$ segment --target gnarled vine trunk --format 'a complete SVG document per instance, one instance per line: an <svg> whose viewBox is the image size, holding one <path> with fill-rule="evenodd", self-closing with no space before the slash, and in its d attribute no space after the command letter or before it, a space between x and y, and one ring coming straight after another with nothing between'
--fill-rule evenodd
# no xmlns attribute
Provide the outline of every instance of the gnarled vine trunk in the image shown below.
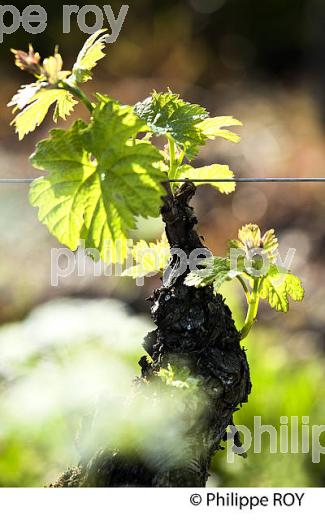
<svg viewBox="0 0 325 520"><path fill-rule="evenodd" d="M186 274L177 276L177 257L171 262L169 279L160 289L156 290L151 298L151 314L157 328L144 339L144 348L152 358L153 364L144 356L139 363L142 369L141 378L149 382L161 367L167 367L169 363L179 368L186 368L193 377L199 378L206 403L204 410L183 437L181 449L184 455L180 464L169 465L160 460L150 461L139 454L126 455L119 452L109 453L102 448L90 461L68 471L57 481L56 486L74 486L114 487L125 486L170 487L205 486L212 457L219 448L228 426L233 424L233 414L239 405L247 401L251 388L248 363L229 309L220 295L214 295L211 287L197 289L183 284ZM197 221L189 202L195 192L194 184L186 183L178 191L175 196L167 195L161 213L166 226L166 232L171 248L181 248L188 256L193 250L204 247L195 229Z"/></svg>

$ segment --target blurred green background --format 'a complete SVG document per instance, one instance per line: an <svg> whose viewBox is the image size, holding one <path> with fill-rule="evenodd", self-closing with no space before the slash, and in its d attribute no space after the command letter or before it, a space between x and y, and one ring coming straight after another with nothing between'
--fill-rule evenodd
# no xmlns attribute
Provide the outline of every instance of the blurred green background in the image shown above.
<svg viewBox="0 0 325 520"><path fill-rule="evenodd" d="M95 70L94 80L87 85L87 92L103 91L126 103L133 103L146 97L152 89L172 88L188 100L207 106L214 115L233 115L244 122L240 145L213 141L202 151L197 164L217 162L229 164L238 176L325 176L325 33L325 3L321 0L272 0L265 2L254 0L192 0L155 2L151 0L129 1L130 9L118 40L108 48L108 55ZM137 361L142 354L141 339L151 328L147 298L160 283L158 278L148 278L142 288L131 281L113 277L93 277L90 263L85 277L70 276L54 289L50 283L50 248L59 246L38 222L35 210L29 206L27 186L0 185L0 486L37 486L49 483L68 466L79 462L82 433L81 417L86 418L101 396L114 395L108 405L111 414L109 435L123 436L126 429L145 427L151 417L143 417L139 423L126 422L121 415L121 397L128 394L132 379L138 372ZM290 246L297 249L292 268L303 279L306 295L303 304L294 304L288 316L281 316L265 307L253 332L245 343L250 361L253 390L249 402L234 417L238 424L252 426L254 416L261 416L262 422L279 428L281 416L309 416L311 425L325 423L324 346L325 275L324 250L325 185L317 184L238 185L235 194L223 197L209 187L199 188L194 203L200 222L200 231L215 254L224 254L227 239L235 237L240 225L255 222L264 230L274 227L279 236L281 253L285 255ZM20 143L9 125L12 117L6 105L21 83L27 83L30 79L14 67L10 48L26 49L30 41L44 58L59 44L66 68L70 68L85 38L73 21L70 35L63 35L61 3L41 2L48 12L48 27L42 35L30 36L22 29L4 39L0 47L2 74L0 85L0 178L37 177L27 160L38 140L46 136L53 123L49 117L40 129ZM227 464L225 453L216 454L211 473L211 484L230 486L322 486L325 482L325 461L312 465L310 454L269 454L266 435L261 455L250 451L248 459L236 458L234 464ZM231 285L225 294L239 327L244 315L244 301L236 285ZM139 235L149 239L155 239L162 230L158 221L140 223ZM79 106L71 118L88 115ZM122 3L109 1L116 13ZM14 3L22 12L27 2Z"/></svg>

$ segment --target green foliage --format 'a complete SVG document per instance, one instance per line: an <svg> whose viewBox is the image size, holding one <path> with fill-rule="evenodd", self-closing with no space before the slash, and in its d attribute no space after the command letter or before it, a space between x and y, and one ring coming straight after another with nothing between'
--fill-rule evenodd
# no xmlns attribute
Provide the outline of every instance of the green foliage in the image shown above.
<svg viewBox="0 0 325 520"><path fill-rule="evenodd" d="M188 274L185 283L189 286L194 286L198 288L207 286L208 285L212 285L216 294L224 282L233 278L231 274L230 265L230 261L228 258L216 257L211 257L200 261L201 269L194 270Z"/></svg>
<svg viewBox="0 0 325 520"><path fill-rule="evenodd" d="M260 290L261 298L265 299L269 302L270 306L280 312L287 312L289 309L289 296L295 301L301 301L304 296L304 290L300 279L291 273L280 273L277 268L272 268L262 282Z"/></svg>
<svg viewBox="0 0 325 520"><path fill-rule="evenodd" d="M220 137L232 142L237 143L240 141L240 137L235 133L231 131L223 129L224 127L235 126L242 126L242 123L236 119L230 116L222 116L220 117L208 118L198 124L197 126L203 134L206 137L204 138L213 140Z"/></svg>
<svg viewBox="0 0 325 520"><path fill-rule="evenodd" d="M237 135L229 131L221 129L225 126L242 125L239 121L229 116L209 118L209 114L206 109L198 105L188 103L182 100L179 95L174 93L169 90L167 93L157 93L155 90L150 97L135 105L135 110L138 115L145 120L154 134L170 136L181 149L187 158L191 161L197 154L200 147L206 143L207 139L214 139L217 137L221 137L237 143L240 139Z"/></svg>
<svg viewBox="0 0 325 520"><path fill-rule="evenodd" d="M68 130L51 130L50 138L40 142L31 158L32 165L37 168L48 171L49 175L36 179L32 184L30 192L30 203L39 208L39 218L58 239L63 244L74 250L79 246L80 232L83 226L83 207L79 201L83 195L82 188L86 182L94 173L96 166L92 162L89 154L83 145L80 134L86 127L85 123L78 121Z"/></svg>
<svg viewBox="0 0 325 520"><path fill-rule="evenodd" d="M208 117L208 112L201 106L188 103L182 100L178 94L175 94L170 91L166 93L158 93L154 91L150 97L135 105L135 111L141 118L145 120L154 134L159 135L170 135L178 146L182 148L189 159L193 159L197 154L198 148L205 143L205 136L196 124Z"/></svg>
<svg viewBox="0 0 325 520"><path fill-rule="evenodd" d="M238 239L230 241L228 245L228 254L226 258L212 257L201 261L199 268L187 275L185 284L190 286L201 287L212 285L216 293L224 282L237 278L244 289L248 305L248 310L246 320L241 332L241 337L245 338L250 330L257 316L260 298L267 300L271 307L280 312L287 312L289 308L289 296L295 301L302 301L305 293L300 279L287 270L277 265L278 243L274 230L269 230L262 236L258 225L249 224L239 230Z"/></svg>
<svg viewBox="0 0 325 520"><path fill-rule="evenodd" d="M40 143L31 159L34 167L50 172L48 176L35 180L31 187L30 198L32 205L39 207L39 218L60 241L73 250L78 247L80 239L84 239L87 248L97 248L102 259L106 262L124 261L127 253L127 231L136 227L136 216L154 217L159 215L160 198L162 194L163 166L161 154L153 145L137 140L136 136L144 127L143 123L134 113L130 107L123 107L118 103L102 96L89 125L79 121L69 130L53 130L50 138Z"/></svg>
<svg viewBox="0 0 325 520"><path fill-rule="evenodd" d="M170 166L168 174L169 178L175 180L183 178L196 180L203 179L196 184L210 184L210 179L218 178L228 180L233 179L234 175L227 165L216 164L199 168L194 168L189 164L182 163L186 157L190 162L198 155L201 146L205 144L207 140L222 137L233 142L239 142L239 136L227 130L223 130L224 126L242 125L239 121L229 116L209 118L209 114L203 107L185 102L180 96L170 91L163 93L153 92L151 96L140 103L136 104L134 108L136 112L148 125L152 133L158 136L166 135L169 145L168 157ZM222 193L229 194L235 190L235 182L217 183L211 182L212 186ZM174 183L173 190L177 187L178 183Z"/></svg>
<svg viewBox="0 0 325 520"><path fill-rule="evenodd" d="M86 82L91 78L93 69L99 60L105 56L103 50L106 43L106 30L100 30L89 37L81 50L73 67L72 74L68 71L63 71L63 60L56 48L54 55L43 60L42 65L40 56L30 45L28 54L21 51L14 51L17 66L21 69L30 73L37 78L36 82L20 88L8 105L14 107L12 111L22 110L12 121L20 140L42 123L51 106L55 102L55 107L53 119L55 123L59 118L66 119L77 103L73 96L83 99L83 93L78 89L77 84Z"/></svg>
<svg viewBox="0 0 325 520"><path fill-rule="evenodd" d="M98 61L104 57L106 30L101 30L89 37L79 54L71 74L63 70L63 61L58 51L41 63L41 56L30 46L28 52L14 51L17 66L35 76L37 81L20 89L9 105L20 111L13 121L20 139L40 125L53 103L55 121L70 114L76 102L75 97L85 103L91 114L90 124L78 120L69 130L53 130L48 139L39 143L31 159L33 166L50 174L33 182L30 193L31 204L39 208L39 219L60 242L75 251L83 239L86 248L96 249L104 262L124 262L128 254L129 231L136 228L137 217L158 217L167 180L195 180L200 186L218 178L229 182L210 183L224 195L233 192L235 188L234 174L227 165L214 164L195 169L190 163L207 140L219 137L237 143L240 137L227 127L240 126L241 122L231 116L211 117L205 108L185 101L170 90L160 93L154 91L150 97L132 107L124 106L99 93L92 103L77 85L89 80ZM225 281L237 278L244 289L248 304L248 312L241 336L246 336L256 318L260 298L266 299L277 311L288 312L290 296L294 301L301 301L304 293L300 280L288 271L280 270L276 265L278 243L272 229L262 236L259 227L251 224L239 230L238 239L230 242L228 256L224 258L211 258L202 262L201 268L189 274L184 283L198 287L212 285L217 292ZM163 270L169 258L169 249L165 242L149 245L140 240L131 253L137 265L125 269L123 275L135 278ZM166 136L168 146L162 153L151 141L154 136ZM235 266L231 256L232 250L237 252ZM169 195L180 183L175 182L169 191ZM267 268L260 271L267 260ZM258 255L251 255L258 248Z"/></svg>
<svg viewBox="0 0 325 520"><path fill-rule="evenodd" d="M197 184L205 184L215 177L231 181L235 177L227 165L213 165L195 169L184 160L193 160L207 140L221 137L237 143L240 138L223 127L241 125L239 121L229 116L210 118L206 109L198 105L188 103L169 90L164 93L153 92L151 96L133 107L123 105L99 93L92 102L78 86L91 78L93 69L104 56L104 48L107 40L106 29L95 33L88 38L78 56L71 73L63 70L63 59L56 48L53 56L42 60L30 45L28 53L14 50L16 66L37 78L35 82L20 88L9 104L17 114L12 123L20 139L37 128L44 120L51 106L54 105L54 121L68 117L78 101L82 101L89 110L91 117L90 123L78 121L69 129L52 131L49 138L39 143L31 159L33 166L47 172L47 176L36 180L31 184L30 198L31 204L39 209L39 219L60 242L74 251L83 239L86 248L96 248L104 262L122 262L127 258L129 231L135 228L138 217L155 217L159 215L167 179L203 179ZM140 242L133 252L133 256L142 253L143 261L134 268L125 270L124 275L135 277L150 274L153 266L148 254L143 254L144 243ZM235 182L211 183L215 188L225 195L235 190ZM153 136L166 136L168 147L161 151L152 142ZM166 253L158 265L158 271L164 268L166 261ZM163 246L150 244L150 254ZM177 188L176 182L168 192Z"/></svg>
<svg viewBox="0 0 325 520"><path fill-rule="evenodd" d="M136 264L137 265L127 268L122 274L122 276L129 276L135 279L157 273L158 272L162 273L168 264L170 257L170 247L166 235L164 234L161 239L155 243L148 243L142 239L132 248L132 256Z"/></svg>
<svg viewBox="0 0 325 520"><path fill-rule="evenodd" d="M22 110L30 103L32 99L35 95L42 87L42 82L36 82L21 86L8 104L8 107L13 107L13 112L16 112L18 110Z"/></svg>
<svg viewBox="0 0 325 520"><path fill-rule="evenodd" d="M46 116L51 105L55 103L55 109L53 118L56 123L59 117L65 119L71 113L76 102L71 93L64 90L55 89L47 90L42 89L25 102L24 110L17 115L11 124L15 126L20 140L21 140L29 133L35 130L35 128L41 124ZM16 100L22 104L24 102L21 98Z"/></svg>
<svg viewBox="0 0 325 520"><path fill-rule="evenodd" d="M209 180L218 179L222 179L229 180L234 178L234 174L227 165L213 164L213 165L201 167L202 168L194 168L189 165L184 165L177 169L176 173L175 178L185 178L191 180L197 180L196 185L210 184ZM220 192L224 194L228 194L235 191L236 185L235 181L233 182L211 182L211 186L218 190Z"/></svg>
<svg viewBox="0 0 325 520"><path fill-rule="evenodd" d="M34 52L33 48L30 46L28 54L21 51L14 51L17 66L35 76L37 81L29 85L22 86L7 105L14 108L12 112L21 111L14 119L11 124L14 125L20 140L21 140L43 122L51 106L55 104L54 116L53 117L55 123L59 117L65 119L72 112L74 105L78 103L73 97L71 92L63 88L64 81L70 74L70 72L62 70L63 62L61 55L55 49L54 56L44 59L41 66L40 62L41 59L39 54Z"/></svg>
<svg viewBox="0 0 325 520"><path fill-rule="evenodd" d="M229 249L238 249L242 250L245 256L249 256L250 252L255 249L261 249L261 252L268 258L270 262L274 263L277 257L278 251L278 242L273 229L269 230L262 236L260 229L257 225L249 224L240 229L238 233L238 240L231 240L228 245Z"/></svg>
<svg viewBox="0 0 325 520"><path fill-rule="evenodd" d="M73 76L73 80L77 83L83 83L91 79L92 75L92 69L97 65L98 61L105 57L105 53L103 51L105 47L107 38L106 29L104 29L96 32L88 38L80 52L74 65L72 71Z"/></svg>
<svg viewBox="0 0 325 520"><path fill-rule="evenodd" d="M42 69L41 78L46 80L49 86L55 86L65 79L70 75L70 71L62 71L63 65L63 61L61 55L57 52L56 48L54 55L44 59Z"/></svg>

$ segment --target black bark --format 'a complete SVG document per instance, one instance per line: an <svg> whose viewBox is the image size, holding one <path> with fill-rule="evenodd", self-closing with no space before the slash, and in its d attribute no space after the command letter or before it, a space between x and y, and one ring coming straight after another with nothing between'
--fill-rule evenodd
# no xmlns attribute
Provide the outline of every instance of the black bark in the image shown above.
<svg viewBox="0 0 325 520"><path fill-rule="evenodd" d="M181 450L183 455L180 461L172 464L167 460L148 460L139 453L131 456L119 452L109 453L102 448L90 461L66 472L55 485L66 486L120 487L124 486L147 487L170 487L205 486L208 478L208 472L211 459L219 448L228 426L233 424L233 414L240 405L247 401L251 388L249 369L245 353L240 344L240 337L232 319L231 313L220 295L214 295L211 287L197 289L184 285L185 274L177 275L178 261L176 255L171 262L168 279L160 289L156 290L151 298L151 314L157 328L144 339L144 348L152 358L153 364L145 355L139 362L142 370L140 380L151 381L159 369L170 364L179 368L186 368L192 376L200 380L200 390L206 405L194 424L190 425L182 440ZM166 226L166 232L171 248L181 248L188 256L196 248L205 248L195 229L197 220L189 203L195 192L194 184L186 183L173 197L170 191L165 198L161 213ZM240 443L236 434L235 443Z"/></svg>

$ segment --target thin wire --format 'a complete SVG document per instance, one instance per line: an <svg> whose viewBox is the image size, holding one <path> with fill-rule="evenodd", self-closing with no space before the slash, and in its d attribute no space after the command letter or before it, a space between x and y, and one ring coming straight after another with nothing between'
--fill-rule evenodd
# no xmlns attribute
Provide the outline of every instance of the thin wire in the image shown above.
<svg viewBox="0 0 325 520"><path fill-rule="evenodd" d="M0 179L0 184L30 184L35 179Z"/></svg>
<svg viewBox="0 0 325 520"><path fill-rule="evenodd" d="M285 178L278 178L245 178L223 179L191 179L189 180L194 183L227 183L231 182L242 183L295 183L293 182L302 183L314 183L325 182L325 177L307 178L295 178L291 177ZM28 184L32 183L36 179L0 179L0 184ZM168 179L167 182L174 183L187 182L189 179Z"/></svg>
<svg viewBox="0 0 325 520"><path fill-rule="evenodd" d="M179 182L185 182L190 180L192 182L209 183L213 182L220 183L238 182L247 183L255 183L253 182L261 183L265 182L270 183L275 183L280 182L278 183L295 182L325 182L325 178L235 178L231 179L170 179L169 181L170 183Z"/></svg>

